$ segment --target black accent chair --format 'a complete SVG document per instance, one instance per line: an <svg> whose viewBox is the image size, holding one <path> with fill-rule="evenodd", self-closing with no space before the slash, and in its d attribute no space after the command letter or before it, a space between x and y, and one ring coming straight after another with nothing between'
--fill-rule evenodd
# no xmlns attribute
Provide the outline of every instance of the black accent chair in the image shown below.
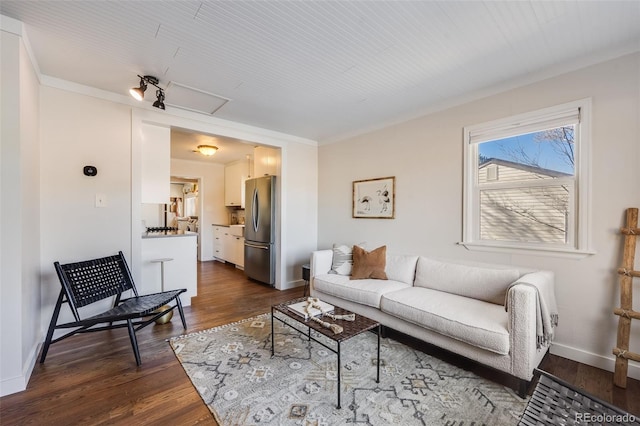
<svg viewBox="0 0 640 426"><path fill-rule="evenodd" d="M139 295L122 252L117 255L62 265L56 261L54 265L62 287L55 307L41 355L40 363L44 363L50 345L78 333L100 331L126 327L127 326L137 365L141 365L141 361L136 336L136 332L178 307L183 327L187 328L184 314L179 295L187 290L181 289L146 295ZM114 307L105 312L83 319L78 312L80 308L115 295ZM57 325L62 303L68 303L75 318L73 322ZM74 330L57 338L52 340L55 329L70 329ZM123 299L121 294L132 289L133 297ZM175 305L169 306L170 301L175 301Z"/></svg>
<svg viewBox="0 0 640 426"><path fill-rule="evenodd" d="M517 426L543 426L596 424L617 425L623 426L640 424L634 416L615 406L597 398L547 372L535 368L534 374L539 375L539 380L533 393Z"/></svg>

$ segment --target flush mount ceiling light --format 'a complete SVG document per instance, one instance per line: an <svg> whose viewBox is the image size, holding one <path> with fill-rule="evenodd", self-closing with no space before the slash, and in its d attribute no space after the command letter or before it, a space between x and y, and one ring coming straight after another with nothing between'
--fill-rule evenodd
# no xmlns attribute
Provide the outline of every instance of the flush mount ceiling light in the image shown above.
<svg viewBox="0 0 640 426"><path fill-rule="evenodd" d="M207 156L211 156L215 154L217 152L218 148L218 147L210 145L199 145L197 148L197 152L198 152L203 155Z"/></svg>
<svg viewBox="0 0 640 426"><path fill-rule="evenodd" d="M156 77L147 75L143 76L137 75L140 79L139 87L131 88L129 92L134 99L141 101L144 99L144 94L149 84L157 88L156 94L157 100L153 104L154 107L165 110L164 102L165 98L164 92L162 88L158 86L159 81Z"/></svg>

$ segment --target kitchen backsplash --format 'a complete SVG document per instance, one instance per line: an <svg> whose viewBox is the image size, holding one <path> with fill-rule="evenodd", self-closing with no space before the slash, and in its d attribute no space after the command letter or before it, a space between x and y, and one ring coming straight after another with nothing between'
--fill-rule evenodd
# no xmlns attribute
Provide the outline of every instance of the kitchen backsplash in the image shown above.
<svg viewBox="0 0 640 426"><path fill-rule="evenodd" d="M235 224L244 224L245 222L245 210L243 209L236 209L238 210L233 210L230 215L230 224L234 225Z"/></svg>

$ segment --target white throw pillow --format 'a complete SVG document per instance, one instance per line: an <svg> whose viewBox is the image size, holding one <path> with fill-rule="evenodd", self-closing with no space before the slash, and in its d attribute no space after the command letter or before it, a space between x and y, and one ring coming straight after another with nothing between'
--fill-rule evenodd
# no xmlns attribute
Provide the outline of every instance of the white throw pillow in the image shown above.
<svg viewBox="0 0 640 426"><path fill-rule="evenodd" d="M353 264L353 246L350 246L342 244L333 244L333 257L331 269L329 272L330 274L347 275L351 275ZM366 243L363 243L356 244L360 247L365 248Z"/></svg>

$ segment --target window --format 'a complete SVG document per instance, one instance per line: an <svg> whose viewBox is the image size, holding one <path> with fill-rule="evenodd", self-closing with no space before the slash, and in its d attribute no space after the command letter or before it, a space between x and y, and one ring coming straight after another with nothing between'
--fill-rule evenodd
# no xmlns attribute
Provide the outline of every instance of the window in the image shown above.
<svg viewBox="0 0 640 426"><path fill-rule="evenodd" d="M498 250L532 250L552 252L590 253L589 230L589 142L590 100L587 99L482 124L465 127L464 132L465 173L464 188L465 209L464 214L463 245L471 249Z"/></svg>

